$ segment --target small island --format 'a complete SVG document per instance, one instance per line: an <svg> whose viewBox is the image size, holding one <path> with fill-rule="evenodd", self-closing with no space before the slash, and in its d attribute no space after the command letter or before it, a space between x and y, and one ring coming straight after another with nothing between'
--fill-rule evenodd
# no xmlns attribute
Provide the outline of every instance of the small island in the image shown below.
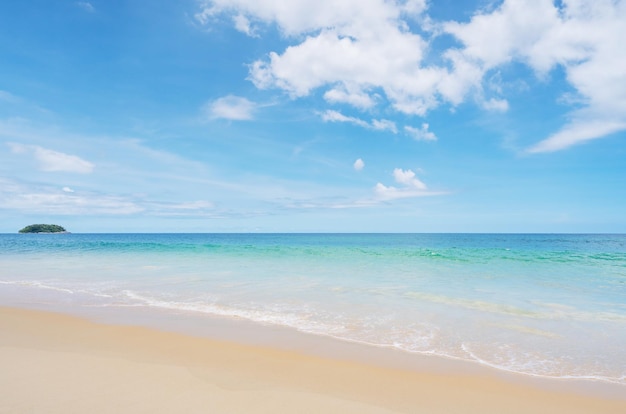
<svg viewBox="0 0 626 414"><path fill-rule="evenodd" d="M18 232L21 233L68 233L64 227L58 225L52 224L34 224L25 227Z"/></svg>

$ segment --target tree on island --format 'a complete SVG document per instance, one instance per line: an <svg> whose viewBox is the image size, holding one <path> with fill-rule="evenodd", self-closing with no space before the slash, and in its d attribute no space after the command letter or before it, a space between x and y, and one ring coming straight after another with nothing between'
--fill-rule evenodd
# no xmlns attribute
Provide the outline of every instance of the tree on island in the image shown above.
<svg viewBox="0 0 626 414"><path fill-rule="evenodd" d="M21 233L66 233L67 231L61 226L53 224L34 224L25 227L18 232Z"/></svg>

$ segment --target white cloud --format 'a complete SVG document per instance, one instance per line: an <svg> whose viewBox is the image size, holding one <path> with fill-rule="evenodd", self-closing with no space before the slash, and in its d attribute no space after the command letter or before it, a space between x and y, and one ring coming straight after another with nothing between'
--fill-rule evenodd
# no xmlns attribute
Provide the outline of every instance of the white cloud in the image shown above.
<svg viewBox="0 0 626 414"><path fill-rule="evenodd" d="M244 120L249 120L253 119L253 115L257 105L245 98L232 95L224 96L208 103L203 108L210 119Z"/></svg>
<svg viewBox="0 0 626 414"><path fill-rule="evenodd" d="M345 103L360 109L367 109L372 107L376 104L375 99L378 95L371 95L365 92L358 87L354 87L350 88L345 85L340 85L325 92L324 97L325 100L331 103Z"/></svg>
<svg viewBox="0 0 626 414"><path fill-rule="evenodd" d="M132 214L144 211L144 209L133 202L123 197L93 194L77 195L67 191L65 187L62 191L50 187L36 188L20 184L0 177L0 209L18 210L25 213L36 213L62 215L89 214L124 215Z"/></svg>
<svg viewBox="0 0 626 414"><path fill-rule="evenodd" d="M320 114L324 122L339 122L350 123L364 128L382 131L388 130L393 133L397 133L397 128L395 123L391 121L383 119L379 120L374 119L371 123L356 117L347 116L335 110L328 110Z"/></svg>
<svg viewBox="0 0 626 414"><path fill-rule="evenodd" d="M420 190L426 190L427 188L425 184L417 178L415 173L411 170L404 170L396 168L393 173L395 181L408 187L413 188Z"/></svg>
<svg viewBox="0 0 626 414"><path fill-rule="evenodd" d="M354 162L353 167L356 171L362 171L365 166L365 165L364 161L360 158Z"/></svg>
<svg viewBox="0 0 626 414"><path fill-rule="evenodd" d="M241 32L251 37L258 37L255 30L252 26L248 18L243 15L239 14L235 16L234 15L233 19L236 29Z"/></svg>
<svg viewBox="0 0 626 414"><path fill-rule="evenodd" d="M436 105L438 101L432 95L437 91L431 83L442 75L444 71L420 68L420 63L427 45L421 36L408 30L405 18L416 18L425 8L425 1L346 0L339 2L332 0L295 0L288 2L278 2L270 0L218 0L205 2L201 12L196 16L202 23L207 23L221 14L246 16L249 20L267 24L275 24L287 35L299 40L303 34L307 35L302 42L290 46L283 53L270 52L268 58L251 63L250 78L260 88L279 88L285 90L293 97L305 96L318 87L327 87L325 98L330 102L347 103L361 109L372 107L376 103L378 94L370 93L375 89L382 89L386 97L403 110L424 112L425 104ZM419 109L409 103L418 99L421 103Z"/></svg>
<svg viewBox="0 0 626 414"><path fill-rule="evenodd" d="M77 6L85 11L90 13L94 13L95 12L95 8L94 7L91 3L82 1L79 1L75 3Z"/></svg>
<svg viewBox="0 0 626 414"><path fill-rule="evenodd" d="M490 98L491 99L481 101L481 105L484 109L497 112L504 112L508 111L509 107L508 101L504 99Z"/></svg>
<svg viewBox="0 0 626 414"><path fill-rule="evenodd" d="M213 203L203 200L179 203L171 202L155 202L138 197L134 199L127 196L105 194L83 191L78 195L70 187L64 187L60 190L51 186L44 186L21 183L0 177L0 210L18 210L23 213L36 213L56 215L128 215L140 213L161 216L177 216L204 217L217 215Z"/></svg>
<svg viewBox="0 0 626 414"><path fill-rule="evenodd" d="M607 121L598 120L582 121L578 120L570 123L554 134L542 141L528 148L526 152L533 153L553 152L593 139L597 139L621 131L626 130L626 118L624 121L606 120Z"/></svg>
<svg viewBox="0 0 626 414"><path fill-rule="evenodd" d="M417 17L427 9L427 4L429 0L406 0L403 2L398 2L398 7L399 5L401 11L406 14L410 16Z"/></svg>
<svg viewBox="0 0 626 414"><path fill-rule="evenodd" d="M436 141L437 139L436 135L433 132L429 131L429 123L423 123L421 128L417 128L409 126L405 126L404 130L416 140L431 141Z"/></svg>
<svg viewBox="0 0 626 414"><path fill-rule="evenodd" d="M371 123L371 127L376 130L380 130L382 131L387 130L395 134L395 133L399 132L397 130L396 124L392 121L384 119L379 120L375 119L373 119Z"/></svg>
<svg viewBox="0 0 626 414"><path fill-rule="evenodd" d="M527 152L544 152L560 150L582 142L603 137L626 128L626 59L626 49L624 45L624 22L626 18L626 2L607 0L563 0L560 7L550 0L506 0L494 11L475 15L466 25L450 21L444 28L463 42L464 48L453 52L456 59L464 65L472 67L483 76L487 71L512 61L519 61L531 67L539 77L546 78L550 70L559 65L565 70L567 82L574 87L584 102L583 108L572 111L569 117L570 121L559 130L542 141L530 147ZM503 110L508 108L498 99L485 101L482 105L490 109Z"/></svg>
<svg viewBox="0 0 626 414"><path fill-rule="evenodd" d="M506 111L510 108L502 89L490 87L489 80L500 68L515 62L527 65L544 80L557 65L563 68L568 82L585 101L585 106L570 113L569 122L543 142L532 147L529 151L536 152L556 150L622 130L626 117L626 53L623 34L626 17L626 2L613 0L505 0L487 10L478 10L468 22L436 22L425 14L428 2L424 0L293 0L285 3L272 0L205 0L196 18L204 24L223 15L234 17L238 30L250 32L253 25L276 25L292 45L281 51L269 51L267 57L250 64L250 80L260 89L276 88L286 91L293 99L306 96L321 88L326 102L347 104L363 110L382 105L405 114L422 116L443 103L456 106L471 98L483 108L492 111ZM437 65L423 61L432 40L442 34L454 35L463 45L436 52L444 59ZM421 31L410 29L415 24L421 25ZM603 121L612 127L599 127ZM579 126L588 131L582 135Z"/></svg>
<svg viewBox="0 0 626 414"><path fill-rule="evenodd" d="M430 191L424 182L418 179L412 170L403 170L397 167L393 172L394 180L402 187L386 186L381 183L377 183L374 190L376 195L379 200L391 200L396 199L438 195L445 194L441 192Z"/></svg>
<svg viewBox="0 0 626 414"><path fill-rule="evenodd" d="M220 14L244 15L249 19L268 24L275 24L288 36L296 41L282 52L271 51L266 59L257 60L250 65L250 78L260 89L277 88L287 91L293 98L306 96L318 88L326 88L324 96L328 102L348 104L360 109L368 109L380 103L386 104L403 113L422 116L445 101L458 106L470 90L479 88L483 72L450 54L449 59L457 70L453 73L445 66L425 65L423 59L429 45L427 39L409 29L408 19L415 20L426 10L427 2L422 0L387 1L383 0L346 0L339 2L332 0L296 0L289 2L277 2L269 0L205 0L203 9L197 16L200 21L206 23ZM424 18L425 27L428 19Z"/></svg>
<svg viewBox="0 0 626 414"><path fill-rule="evenodd" d="M344 122L349 123L366 128L370 128L370 124L363 120L355 117L346 116L339 112L334 110L328 110L321 114L322 119L326 122Z"/></svg>
<svg viewBox="0 0 626 414"><path fill-rule="evenodd" d="M25 145L17 143L7 143L14 154L31 154L39 164L40 170L48 172L69 172L85 174L93 172L95 165L76 156L59 152L34 145Z"/></svg>
<svg viewBox="0 0 626 414"><path fill-rule="evenodd" d="M288 36L295 36L317 30L322 27L351 27L355 30L367 31L376 29L378 24L381 20L396 19L402 14L418 15L425 7L425 1L407 0L400 0L391 2L383 0L344 0L340 1L332 0L295 0L279 2L275 0L203 0L201 4L201 10L194 16L202 23L206 23L223 13L240 13L260 22L269 23L277 23L281 30Z"/></svg>

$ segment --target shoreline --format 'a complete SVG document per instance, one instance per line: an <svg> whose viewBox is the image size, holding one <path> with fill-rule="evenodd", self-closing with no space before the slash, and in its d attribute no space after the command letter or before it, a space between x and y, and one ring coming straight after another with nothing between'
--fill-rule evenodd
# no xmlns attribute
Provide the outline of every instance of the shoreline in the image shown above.
<svg viewBox="0 0 626 414"><path fill-rule="evenodd" d="M456 373L492 376L512 383L526 385L559 392L571 392L595 397L626 400L626 385L594 378L552 377L512 371L485 364L480 361L459 358L433 353L410 352L401 349L349 340L329 335L304 332L292 327L254 321L243 318L224 316L179 309L169 309L147 306L112 306L106 307L63 304L58 301L50 302L26 302L15 299L22 296L16 291L14 296L0 289L0 307L27 309L68 315L107 325L136 326L190 336L296 352L325 358L345 360L388 368L440 374Z"/></svg>
<svg viewBox="0 0 626 414"><path fill-rule="evenodd" d="M187 411L205 412L208 407L218 412L302 412L304 406L312 412L417 412L465 412L526 412L614 413L626 411L626 399L578 392L574 389L564 389L551 381L528 381L466 364L421 356L412 364L402 366L404 356L389 350L365 350L363 346L336 343L329 338L310 338L300 335L304 344L291 342L295 336L274 329L266 330L266 334L279 334L271 340L284 341L283 346L275 346L266 338L252 343L232 332L220 338L189 334L183 327L177 332L159 327L130 325L74 316L47 310L35 310L16 307L0 307L0 359L5 368L0 378L7 399L0 403L0 412L44 411L49 412L133 412L148 410L156 412Z"/></svg>

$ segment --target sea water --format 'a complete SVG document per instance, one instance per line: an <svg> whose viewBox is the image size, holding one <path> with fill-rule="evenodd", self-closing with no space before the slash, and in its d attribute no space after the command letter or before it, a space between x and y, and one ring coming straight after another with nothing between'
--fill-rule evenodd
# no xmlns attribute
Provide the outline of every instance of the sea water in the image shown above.
<svg viewBox="0 0 626 414"><path fill-rule="evenodd" d="M142 308L215 317L234 318L413 353L437 355L479 363L503 370L530 375L569 379L590 379L626 385L626 235L522 234L52 234L4 234L0 236L0 297L11 295L11 303L64 305L76 310L91 308Z"/></svg>

